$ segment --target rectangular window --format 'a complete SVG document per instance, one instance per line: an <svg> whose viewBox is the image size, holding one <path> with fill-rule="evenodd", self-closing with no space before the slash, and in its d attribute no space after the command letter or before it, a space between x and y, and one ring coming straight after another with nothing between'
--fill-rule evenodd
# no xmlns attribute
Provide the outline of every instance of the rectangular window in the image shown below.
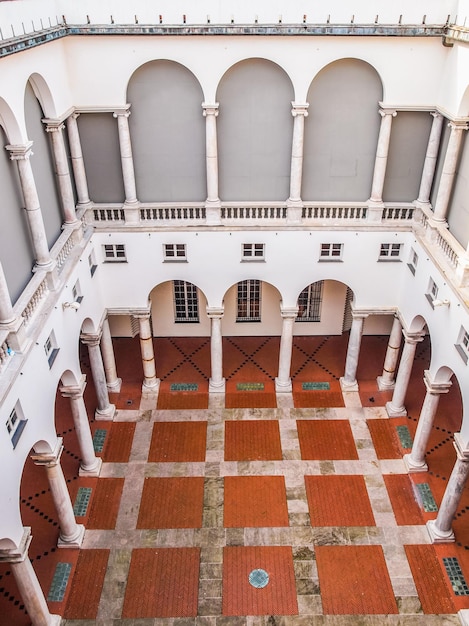
<svg viewBox="0 0 469 626"><path fill-rule="evenodd" d="M265 244L261 243L246 243L242 245L242 261L265 261Z"/></svg>
<svg viewBox="0 0 469 626"><path fill-rule="evenodd" d="M459 333L457 342L455 346L463 361L467 364L469 357L469 333L462 325Z"/></svg>
<svg viewBox="0 0 469 626"><path fill-rule="evenodd" d="M298 315L296 319L297 322L320 322L320 313L322 301L323 285L323 281L318 281L318 282L311 284L302 291L298 299Z"/></svg>
<svg viewBox="0 0 469 626"><path fill-rule="evenodd" d="M176 280L173 282L174 288L175 322L178 323L199 323L198 300L197 287L191 283L184 281Z"/></svg>
<svg viewBox="0 0 469 626"><path fill-rule="evenodd" d="M388 260L395 261L399 260L402 244L400 243L382 243L380 249L379 260Z"/></svg>
<svg viewBox="0 0 469 626"><path fill-rule="evenodd" d="M46 356L48 360L49 366L51 368L56 358L59 351L53 330L44 344L44 349Z"/></svg>
<svg viewBox="0 0 469 626"><path fill-rule="evenodd" d="M260 280L246 280L238 283L237 290L237 313L236 322L260 322L261 320L260 308L261 300L261 295Z"/></svg>
<svg viewBox="0 0 469 626"><path fill-rule="evenodd" d="M323 261L325 260L330 261L339 261L342 259L343 249L343 243L322 243L320 251L320 260Z"/></svg>
<svg viewBox="0 0 469 626"><path fill-rule="evenodd" d="M105 262L126 262L126 253L124 244L104 244L103 248L105 257Z"/></svg>
<svg viewBox="0 0 469 626"><path fill-rule="evenodd" d="M89 268L91 276L93 276L97 268L97 263L96 263L94 251L88 256L88 260Z"/></svg>
<svg viewBox="0 0 469 626"><path fill-rule="evenodd" d="M180 261L187 261L186 248L186 244L164 244L163 247L164 257L164 261L168 262L169 261L173 262Z"/></svg>
<svg viewBox="0 0 469 626"><path fill-rule="evenodd" d="M15 448L20 438L26 424L27 420L23 419L21 408L18 403L17 405L11 412L6 422L6 427L14 449Z"/></svg>
<svg viewBox="0 0 469 626"><path fill-rule="evenodd" d="M434 308L434 306L433 302L437 299L438 295L438 287L432 278L430 278L429 283L426 294L425 295L432 308Z"/></svg>
<svg viewBox="0 0 469 626"><path fill-rule="evenodd" d="M415 275L418 262L418 256L414 249L411 249L408 265L409 268L411 272Z"/></svg>
<svg viewBox="0 0 469 626"><path fill-rule="evenodd" d="M83 299L83 295L82 295L79 281L77 281L73 287L72 289L72 293L73 301L76 302L81 303Z"/></svg>

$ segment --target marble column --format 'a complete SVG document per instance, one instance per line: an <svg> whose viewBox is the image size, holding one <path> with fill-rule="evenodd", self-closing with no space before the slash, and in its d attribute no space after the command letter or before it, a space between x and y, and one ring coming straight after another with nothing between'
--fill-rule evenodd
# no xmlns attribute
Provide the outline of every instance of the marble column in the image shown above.
<svg viewBox="0 0 469 626"><path fill-rule="evenodd" d="M30 161L32 141L25 145L10 145L5 147L10 153L10 159L17 162L18 169L28 223L33 245L33 252L35 257L36 265L39 269L52 270L55 265L50 256L44 224L38 196Z"/></svg>
<svg viewBox="0 0 469 626"><path fill-rule="evenodd" d="M424 336L423 332L410 333L403 331L405 341L401 357L397 376L392 399L390 402L386 403L386 410L390 418L391 417L406 416L407 414L404 404L411 373L416 350L417 344L423 340Z"/></svg>
<svg viewBox="0 0 469 626"><path fill-rule="evenodd" d="M97 398L97 408L95 412L95 420L113 420L115 413L115 405L110 403L101 351L100 346L101 333L97 335L82 333L80 339L87 346L90 360L90 365Z"/></svg>
<svg viewBox="0 0 469 626"><path fill-rule="evenodd" d="M418 424L412 447L411 453L404 455L404 461L409 473L424 472L429 470L425 460L425 456L434 420L438 406L441 394L448 393L452 383L449 381L438 383L431 381L429 372L427 369L424 373L424 381L427 391L420 413Z"/></svg>
<svg viewBox="0 0 469 626"><path fill-rule="evenodd" d="M60 459L63 449L63 442L62 438L58 438L56 447L51 453L33 453L31 457L34 463L45 468L53 500L58 517L60 529L60 533L58 543L58 548L79 548L82 543L85 531L84 526L76 523L74 512L64 476L60 463Z"/></svg>
<svg viewBox="0 0 469 626"><path fill-rule="evenodd" d="M384 363L382 375L378 377L377 381L379 390L384 391L394 389L395 385L395 372L397 364L401 342L402 334L402 326L398 317L394 316L393 324L390 335Z"/></svg>
<svg viewBox="0 0 469 626"><path fill-rule="evenodd" d="M117 119L118 125L118 131L124 187L125 193L125 205L133 205L137 204L136 186L130 134L128 119L130 115L129 104L126 108L114 111L113 116Z"/></svg>
<svg viewBox="0 0 469 626"><path fill-rule="evenodd" d="M427 522L427 527L432 543L436 543L455 542L455 537L452 527L452 522L456 513L469 473L469 450L464 444L461 439L460 433L455 433L454 438L454 443L457 456L456 461L447 485L436 519Z"/></svg>
<svg viewBox="0 0 469 626"><path fill-rule="evenodd" d="M202 103L203 113L206 119L206 165L207 187L207 203L219 203L218 186L218 160L217 137L216 119L218 115L219 103L210 104Z"/></svg>
<svg viewBox="0 0 469 626"><path fill-rule="evenodd" d="M210 344L211 354L211 376L209 382L209 393L225 393L225 379L223 376L223 359L222 336L222 331L221 322L223 317L224 311L223 307L207 307L207 314L211 323L211 340Z"/></svg>
<svg viewBox="0 0 469 626"><path fill-rule="evenodd" d="M29 548L32 538L30 527L25 527L22 539L18 547L14 549L4 550L0 550L0 563L8 563L15 579L22 601L33 626L60 626L62 619L60 615L50 614L45 597L38 579L28 555Z"/></svg>
<svg viewBox="0 0 469 626"><path fill-rule="evenodd" d="M292 146L290 185L290 196L288 202L288 206L293 206L302 205L301 196L301 191L303 167L304 130L305 119L308 115L309 103L299 104L292 101L292 115L294 119Z"/></svg>
<svg viewBox="0 0 469 626"><path fill-rule="evenodd" d="M79 473L80 476L99 476L103 459L96 457L86 407L83 396L86 385L84 374L77 385L69 385L60 387L60 391L62 396L70 399L71 408L74 424L79 446L81 459Z"/></svg>
<svg viewBox="0 0 469 626"><path fill-rule="evenodd" d="M417 202L420 206L429 206L430 202L430 195L436 168L438 154L443 125L443 116L439 113L435 111L430 114L433 116L433 121L427 148L424 165L422 173L420 187Z"/></svg>
<svg viewBox="0 0 469 626"><path fill-rule="evenodd" d="M85 207L91 204L89 194L86 174L83 157L81 144L78 127L77 120L79 113L73 113L67 118L66 122L70 148L72 167L74 175L79 207Z"/></svg>
<svg viewBox="0 0 469 626"><path fill-rule="evenodd" d="M393 109L389 109L381 106L379 112L381 118L381 122L374 168L371 194L369 202L381 205L383 202L382 198L384 186L391 132L392 120L397 115L397 111Z"/></svg>
<svg viewBox="0 0 469 626"><path fill-rule="evenodd" d="M144 378L142 389L143 391L158 392L160 383L159 379L156 375L156 368L152 333L150 321L150 311L143 313L136 313L132 315L139 320L139 324L140 344L142 359Z"/></svg>
<svg viewBox="0 0 469 626"><path fill-rule="evenodd" d="M103 322L102 329L101 348L108 391L111 393L119 393L122 385L122 379L117 376L117 372L113 344L108 319L106 318Z"/></svg>
<svg viewBox="0 0 469 626"><path fill-rule="evenodd" d="M367 314L352 312L353 317L348 344L344 376L340 378L341 389L345 392L358 391L358 384L356 378L360 348L363 330L364 320L367 316Z"/></svg>
<svg viewBox="0 0 469 626"><path fill-rule="evenodd" d="M0 326L9 324L15 320L15 315L13 311L11 300L7 283L6 279L1 262L0 263Z"/></svg>
<svg viewBox="0 0 469 626"><path fill-rule="evenodd" d="M64 125L62 121L46 119L46 132L50 135L52 143L52 149L55 165L59 191L64 216L65 224L77 224L78 222L75 210L75 205L73 192L63 134Z"/></svg>
<svg viewBox="0 0 469 626"><path fill-rule="evenodd" d="M275 389L276 393L292 393L292 383L290 375L291 366L294 324L298 313L298 307L281 308L282 324L282 330L280 343L279 360L278 375L275 380Z"/></svg>
<svg viewBox="0 0 469 626"><path fill-rule="evenodd" d="M463 131L467 130L468 126L466 122L450 122L449 126L451 130L450 136L443 165L443 168L439 183L437 197L435 203L434 212L432 218L433 222L445 222L455 179L457 165L459 157L463 134Z"/></svg>

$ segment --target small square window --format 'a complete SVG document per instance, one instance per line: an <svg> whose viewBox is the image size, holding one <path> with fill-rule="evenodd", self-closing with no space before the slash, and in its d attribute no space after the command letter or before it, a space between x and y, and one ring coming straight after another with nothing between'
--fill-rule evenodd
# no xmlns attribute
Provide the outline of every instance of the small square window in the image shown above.
<svg viewBox="0 0 469 626"><path fill-rule="evenodd" d="M95 257L94 250L88 257L88 263L91 276L93 276L97 268L97 265Z"/></svg>
<svg viewBox="0 0 469 626"><path fill-rule="evenodd" d="M344 244L340 243L322 243L320 251L320 260L323 261L325 260L330 261L342 261L343 248Z"/></svg>
<svg viewBox="0 0 469 626"><path fill-rule="evenodd" d="M15 407L11 412L6 422L6 428L13 446L15 449L20 438L25 426L27 422L23 417L22 411L18 402Z"/></svg>
<svg viewBox="0 0 469 626"><path fill-rule="evenodd" d="M53 330L47 339L44 344L44 349L46 356L48 360L49 366L51 368L56 358L59 351Z"/></svg>
<svg viewBox="0 0 469 626"><path fill-rule="evenodd" d="M463 360L467 364L469 357L469 334L464 327L461 327L455 347Z"/></svg>
<svg viewBox="0 0 469 626"><path fill-rule="evenodd" d="M126 253L124 244L104 244L103 248L104 250L105 262L126 262Z"/></svg>
<svg viewBox="0 0 469 626"><path fill-rule="evenodd" d="M426 294L425 295L432 308L434 308L433 302L437 299L439 290L438 287L432 278L430 278L429 283Z"/></svg>
<svg viewBox="0 0 469 626"><path fill-rule="evenodd" d="M242 245L242 261L265 261L265 244L261 243L246 243Z"/></svg>
<svg viewBox="0 0 469 626"><path fill-rule="evenodd" d="M414 249L412 248L410 252L409 263L408 261L408 266L411 272L415 275L418 262L418 256Z"/></svg>
<svg viewBox="0 0 469 626"><path fill-rule="evenodd" d="M186 244L163 244L164 261L169 262L183 262L187 261Z"/></svg>
<svg viewBox="0 0 469 626"><path fill-rule="evenodd" d="M389 261L400 261L400 255L402 247L402 243L382 243L380 247L380 251L379 258L380 261L384 260Z"/></svg>

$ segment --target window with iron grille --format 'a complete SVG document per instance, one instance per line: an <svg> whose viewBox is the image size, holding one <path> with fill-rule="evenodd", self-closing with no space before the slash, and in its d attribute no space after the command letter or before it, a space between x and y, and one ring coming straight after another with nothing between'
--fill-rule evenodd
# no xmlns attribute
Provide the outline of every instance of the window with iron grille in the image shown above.
<svg viewBox="0 0 469 626"><path fill-rule="evenodd" d="M103 246L105 258L105 262L126 262L126 253L124 244L104 244Z"/></svg>
<svg viewBox="0 0 469 626"><path fill-rule="evenodd" d="M462 325L459 333L457 342L455 345L456 348L464 362L467 364L469 357L469 333Z"/></svg>
<svg viewBox="0 0 469 626"><path fill-rule="evenodd" d="M400 243L381 243L380 249L379 260L399 260L402 244Z"/></svg>
<svg viewBox="0 0 469 626"><path fill-rule="evenodd" d="M321 261L325 260L329 260L340 261L342 257L343 249L343 243L322 243L320 251L320 259Z"/></svg>
<svg viewBox="0 0 469 626"><path fill-rule="evenodd" d="M298 300L298 314L296 320L298 322L320 322L320 316L322 300L323 286L323 281L318 281L318 282L311 284L300 293Z"/></svg>
<svg viewBox="0 0 469 626"><path fill-rule="evenodd" d="M178 261L187 261L186 244L164 244L163 248L164 254L164 259L166 262L171 261L173 262Z"/></svg>
<svg viewBox="0 0 469 626"><path fill-rule="evenodd" d="M265 260L265 244L261 243L246 243L242 245L242 261L261 261Z"/></svg>
<svg viewBox="0 0 469 626"><path fill-rule="evenodd" d="M236 322L261 322L261 317L260 307L261 303L261 288L259 280L250 279L238 283L237 288L237 313Z"/></svg>
<svg viewBox="0 0 469 626"><path fill-rule="evenodd" d="M175 323L195 323L199 322L198 300L197 287L191 283L184 281L176 280L173 282L174 290L175 319Z"/></svg>

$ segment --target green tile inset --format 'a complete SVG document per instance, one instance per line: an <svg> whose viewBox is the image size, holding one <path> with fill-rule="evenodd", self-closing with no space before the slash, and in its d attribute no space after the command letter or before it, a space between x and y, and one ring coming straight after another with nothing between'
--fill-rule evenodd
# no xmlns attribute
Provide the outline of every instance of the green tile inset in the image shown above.
<svg viewBox="0 0 469 626"><path fill-rule="evenodd" d="M431 491L430 485L427 483L419 483L416 485L418 492L419 496L423 507L425 512L434 512L438 511L438 507Z"/></svg>
<svg viewBox="0 0 469 626"><path fill-rule="evenodd" d="M93 439L93 443L94 451L99 453L103 451L104 444L107 433L107 429L97 429L94 434Z"/></svg>
<svg viewBox="0 0 469 626"><path fill-rule="evenodd" d="M80 517L86 515L88 505L91 498L92 488L86 487L80 487L77 494L73 508L75 516Z"/></svg>
<svg viewBox="0 0 469 626"><path fill-rule="evenodd" d="M170 387L170 391L197 391L198 389L198 384L196 383L172 383Z"/></svg>
<svg viewBox="0 0 469 626"><path fill-rule="evenodd" d="M236 387L238 391L260 391L264 390L264 383L237 383Z"/></svg>
<svg viewBox="0 0 469 626"><path fill-rule="evenodd" d="M461 569L458 559L455 557L444 557L443 562L452 587L455 595L460 596L465 596L469 595L469 588L467 584Z"/></svg>
<svg viewBox="0 0 469 626"><path fill-rule="evenodd" d="M329 390L331 385L327 382L303 382L302 385L302 390Z"/></svg>
<svg viewBox="0 0 469 626"><path fill-rule="evenodd" d="M70 563L58 562L56 567L49 591L47 600L51 602L59 602L63 601L72 566Z"/></svg>
<svg viewBox="0 0 469 626"><path fill-rule="evenodd" d="M399 426L396 426L397 433L401 444L403 448L408 449L412 448L413 440L409 430L407 426L403 425Z"/></svg>

